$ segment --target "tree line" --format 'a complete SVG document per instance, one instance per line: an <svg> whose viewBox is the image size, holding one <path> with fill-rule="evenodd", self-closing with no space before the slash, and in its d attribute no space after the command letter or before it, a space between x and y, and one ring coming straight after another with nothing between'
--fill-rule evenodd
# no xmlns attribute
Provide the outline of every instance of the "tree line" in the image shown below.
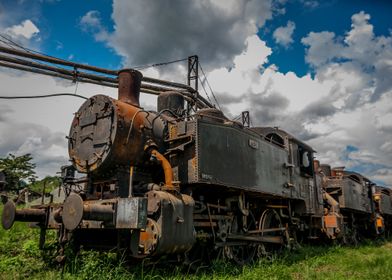
<svg viewBox="0 0 392 280"><path fill-rule="evenodd" d="M0 157L0 191L11 192L18 192L22 189L27 187L31 190L41 192L42 188L42 184L50 183L51 186L57 186L60 179L56 176L48 176L41 180L37 180L38 178L35 171L36 164L33 162L33 158L31 154L27 154L19 156L17 156L11 153L4 157Z"/></svg>

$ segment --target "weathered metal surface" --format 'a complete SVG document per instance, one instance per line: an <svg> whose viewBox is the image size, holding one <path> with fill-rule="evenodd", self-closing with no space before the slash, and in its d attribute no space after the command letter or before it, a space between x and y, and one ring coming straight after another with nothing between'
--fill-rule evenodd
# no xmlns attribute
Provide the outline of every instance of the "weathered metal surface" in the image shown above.
<svg viewBox="0 0 392 280"><path fill-rule="evenodd" d="M142 197L135 197L133 198L120 198L117 200L116 217L116 228L127 229L141 229L146 227L147 221L147 199Z"/></svg>
<svg viewBox="0 0 392 280"><path fill-rule="evenodd" d="M235 240L251 241L254 242L266 243L283 244L284 242L284 238L281 236L249 236L243 235L229 234L227 237L228 239ZM229 241L227 244L227 245L231 245ZM247 245L246 242L245 245Z"/></svg>
<svg viewBox="0 0 392 280"><path fill-rule="evenodd" d="M157 138L157 142L161 141L163 130L163 121L154 114L150 113L121 101L117 101L106 96L101 95L97 95L86 101L75 115L71 128L69 136L69 155L75 166L79 172L91 172L101 169L113 168L116 165L122 165L126 166L138 164L143 152L145 137L143 128L148 127L152 129L152 138ZM151 123L155 117L154 124ZM151 132L147 130L147 134Z"/></svg>
<svg viewBox="0 0 392 280"><path fill-rule="evenodd" d="M372 201L369 197L369 187L364 184L364 183L354 180L350 177L343 176L345 177L333 178L328 179L326 188L327 192L338 191L338 200L340 209L350 209L355 211L367 213L371 213L372 209L371 205Z"/></svg>
<svg viewBox="0 0 392 280"><path fill-rule="evenodd" d="M343 216L336 212L331 212L322 216L322 228L321 230L325 233L327 237L331 239L335 239L341 235L343 227Z"/></svg>
<svg viewBox="0 0 392 280"><path fill-rule="evenodd" d="M66 229L71 230L75 230L78 226L92 228L106 228L129 229L140 229L146 227L147 211L147 199L142 197L119 198L115 199L99 200L83 201L79 194L71 193L64 203L62 213L62 221Z"/></svg>
<svg viewBox="0 0 392 280"><path fill-rule="evenodd" d="M331 176L331 166L327 164L321 164L320 166L321 170L325 176Z"/></svg>
<svg viewBox="0 0 392 280"><path fill-rule="evenodd" d="M61 216L62 216L62 221L66 229L70 230L74 230L81 222L83 217L83 202L82 198L78 195L73 193L71 193L67 199L65 201L63 205L63 208Z"/></svg>
<svg viewBox="0 0 392 280"><path fill-rule="evenodd" d="M223 185L267 193L282 196L291 197L289 190L285 187L288 180L288 170L282 168L288 159L288 152L265 141L256 134L246 130L232 126L225 126L220 124L198 121L197 142L196 158L198 167L194 176L190 181Z"/></svg>
<svg viewBox="0 0 392 280"><path fill-rule="evenodd" d="M378 194L380 195L380 201L379 199L381 215L382 214L387 215L392 215L392 193L391 189L383 187L377 187L376 189Z"/></svg>
<svg viewBox="0 0 392 280"><path fill-rule="evenodd" d="M138 71L130 69L124 69L118 72L118 100L119 100L132 105L138 107L140 106L139 99L141 82L143 75Z"/></svg>
<svg viewBox="0 0 392 280"><path fill-rule="evenodd" d="M140 232L139 245L140 254L145 255L149 255L154 253L158 244L159 240L161 237L160 225L155 221L153 219L147 218L147 222L145 228Z"/></svg>
<svg viewBox="0 0 392 280"><path fill-rule="evenodd" d="M160 153L157 150L153 149L151 153L151 156L155 157L161 165L164 172L165 182L165 186L172 189L174 187L173 184L173 171L169 161Z"/></svg>
<svg viewBox="0 0 392 280"><path fill-rule="evenodd" d="M2 225L4 229L9 229L12 227L15 220L16 210L15 204L12 201L8 201L5 205L3 209L2 218Z"/></svg>
<svg viewBox="0 0 392 280"><path fill-rule="evenodd" d="M155 255L180 253L189 250L193 245L195 241L195 237L193 221L193 212L194 202L191 197L183 194L175 195L161 191L151 191L147 193L148 201L148 211L149 215L158 216L156 220L156 226L159 226L158 244L153 254Z"/></svg>
<svg viewBox="0 0 392 280"><path fill-rule="evenodd" d="M183 95L182 95L177 92L165 92L161 94L160 94L157 99L157 111L159 112L163 112L168 111L165 113L169 115L173 117L172 113L179 115L183 112L184 108L184 99Z"/></svg>
<svg viewBox="0 0 392 280"><path fill-rule="evenodd" d="M14 202L10 201L8 201L4 206L2 216L2 225L4 229L10 229L13 225L15 221L19 221L40 222L45 222L46 216L47 214L45 209L33 209L35 208L27 209L16 209Z"/></svg>

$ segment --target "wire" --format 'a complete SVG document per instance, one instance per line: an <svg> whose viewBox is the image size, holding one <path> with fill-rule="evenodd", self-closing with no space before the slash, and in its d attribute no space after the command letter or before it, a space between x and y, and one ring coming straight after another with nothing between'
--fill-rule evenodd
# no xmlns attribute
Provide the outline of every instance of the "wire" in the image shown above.
<svg viewBox="0 0 392 280"><path fill-rule="evenodd" d="M6 41L0 39L0 43L1 42L6 45L13 49L15 49L15 46ZM0 37L4 37L2 36L0 35Z"/></svg>
<svg viewBox="0 0 392 280"><path fill-rule="evenodd" d="M3 33L4 34L0 34L0 38L1 37L9 42L16 47L17 47L24 50L25 51L30 53L34 53L47 56L52 58L57 59L56 57L48 55L44 53L30 49L19 44L14 41ZM5 43L3 40L2 42ZM8 46L9 44L6 43Z"/></svg>
<svg viewBox="0 0 392 280"><path fill-rule="evenodd" d="M46 98L62 96L69 96L78 97L87 100L88 98L84 96L76 94L70 93L58 93L54 94L42 95L22 96L0 96L0 99L29 99L42 98Z"/></svg>
<svg viewBox="0 0 392 280"><path fill-rule="evenodd" d="M212 103L212 102L207 92L203 83L203 82L199 76L198 78L199 80L203 89L203 90L205 93L209 102Z"/></svg>
<svg viewBox="0 0 392 280"><path fill-rule="evenodd" d="M199 61L199 65L203 75L204 75L205 79L206 82L209 88L214 99L220 110L222 110L218 101L217 102L217 98L216 98L211 86L210 85L206 75L204 71L200 62Z"/></svg>
<svg viewBox="0 0 392 280"><path fill-rule="evenodd" d="M77 79L75 82L75 88L74 95L78 94L77 93L79 82Z"/></svg>
<svg viewBox="0 0 392 280"><path fill-rule="evenodd" d="M242 116L242 113L238 115L235 117L231 119L234 121L239 120Z"/></svg>
<svg viewBox="0 0 392 280"><path fill-rule="evenodd" d="M164 62L148 65L144 65L133 67L131 68L133 69L140 70L148 68L155 67L163 66L167 65L184 61L188 60L188 58L183 58L181 59L174 60L172 61Z"/></svg>

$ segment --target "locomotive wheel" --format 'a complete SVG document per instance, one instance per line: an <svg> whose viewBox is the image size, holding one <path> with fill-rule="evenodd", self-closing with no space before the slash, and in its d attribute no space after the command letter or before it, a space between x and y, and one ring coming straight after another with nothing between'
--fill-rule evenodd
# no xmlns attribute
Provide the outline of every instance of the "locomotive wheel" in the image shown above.
<svg viewBox="0 0 392 280"><path fill-rule="evenodd" d="M351 212L351 214L349 217L345 217L345 223L343 229L344 231L341 242L345 245L352 246L357 246L359 242L358 241L359 237L356 225L356 221L354 216Z"/></svg>
<svg viewBox="0 0 392 280"><path fill-rule="evenodd" d="M238 245L234 243L224 247L223 249L223 253L226 258L233 261L238 265L244 265L249 263L253 261L256 255L257 251L257 245L251 243L240 241ZM248 217L239 214L234 217L229 231L230 234L241 235L246 235L246 232L249 230L255 229L256 225L255 220L253 215L250 211ZM246 225L244 225L244 218L246 221Z"/></svg>
<svg viewBox="0 0 392 280"><path fill-rule="evenodd" d="M287 230L279 230L284 228L280 215L276 211L272 209L267 209L262 213L259 224L259 231L261 231L260 235L263 237L281 237L283 241L287 240ZM278 251L282 250L284 243L281 244L277 243L265 243L260 245L259 244L258 253L258 257L270 257L272 253Z"/></svg>
<svg viewBox="0 0 392 280"><path fill-rule="evenodd" d="M341 243L344 245L350 246L354 246L354 247L358 245L358 234L355 228L351 228L346 225L344 227L344 232L341 239Z"/></svg>

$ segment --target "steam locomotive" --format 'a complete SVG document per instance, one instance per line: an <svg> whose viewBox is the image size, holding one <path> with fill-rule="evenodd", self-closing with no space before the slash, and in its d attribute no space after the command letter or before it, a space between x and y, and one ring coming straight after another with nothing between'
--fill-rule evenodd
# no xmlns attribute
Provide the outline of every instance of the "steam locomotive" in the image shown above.
<svg viewBox="0 0 392 280"><path fill-rule="evenodd" d="M346 243L355 243L362 237L372 237L388 234L392 223L391 189L378 186L360 174L322 164L313 158L315 151L309 146L281 129L268 127L249 127L229 119L217 108L197 108L197 104L179 91L167 91L158 96L157 111L148 111L139 106L139 98L142 74L134 70L123 70L118 73L119 89L118 100L102 95L93 96L84 103L74 117L68 139L71 165L62 169L63 187L66 197L63 203L49 203L25 209L17 209L12 201L7 201L2 214L2 227L9 230L15 221L29 221L41 228L41 246L45 241L46 229L57 229L59 245L58 260L63 261L65 247L70 243L77 249L81 247L100 250L123 249L133 258L172 256L194 259L206 252L210 255L219 254L241 265L283 247L294 247L298 242L306 240L336 240ZM184 107L194 104L197 110L192 114L185 114ZM76 178L75 170L86 176Z"/></svg>

